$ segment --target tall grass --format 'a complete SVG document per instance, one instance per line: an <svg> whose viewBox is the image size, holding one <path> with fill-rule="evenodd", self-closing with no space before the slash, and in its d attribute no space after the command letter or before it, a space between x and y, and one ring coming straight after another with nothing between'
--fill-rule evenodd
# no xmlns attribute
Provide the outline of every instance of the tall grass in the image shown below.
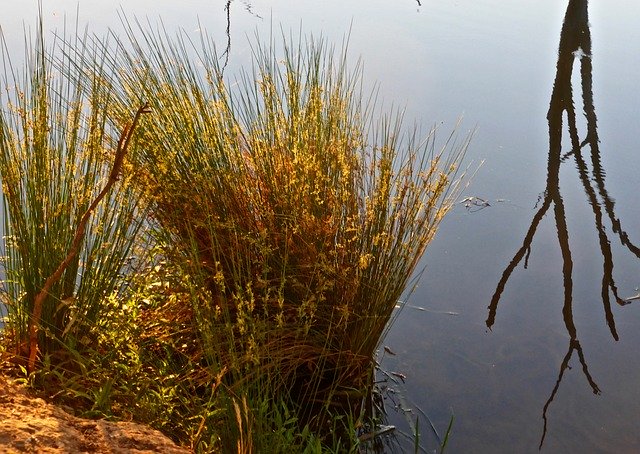
<svg viewBox="0 0 640 454"><path fill-rule="evenodd" d="M107 181L111 170L120 126L108 119L106 106L111 99L110 87L96 76L81 80L73 77L72 59L55 57L80 47L81 37L71 41L56 40L50 50L45 47L43 24L39 23L34 41L28 42L24 71L14 69L4 41L2 52L3 75L0 99L0 178L2 183L3 222L2 265L5 279L2 283L1 300L8 310L4 336L11 338L18 357L27 354L30 321L38 325L37 348L41 357L59 352L62 345L76 349L95 341L95 327L100 325L107 295L122 289L120 275L140 224L138 197L129 183L130 176L123 175L115 187L96 208L95 214L87 221L84 238L77 246L78 254L69 257L66 269L50 288L42 305L41 315L32 321L36 296L68 255L82 217ZM93 53L92 61L99 61L104 57Z"/></svg>
<svg viewBox="0 0 640 454"><path fill-rule="evenodd" d="M375 351L394 314L394 309L457 191L456 175L469 138L457 145L451 136L438 143L434 129L423 139L416 130L405 132L400 112L380 115L372 96L363 93L360 67L348 69L346 51L337 52L321 40L284 41L282 55L275 53L275 42L254 45L252 71L241 73L233 82L224 81L213 45L205 39L196 46L181 37L129 26L128 42L121 41L108 66L117 95L111 106L114 117L121 117L142 101L148 102L155 114L140 123L141 146L133 164L144 178L136 180L152 203L152 214L171 245L170 255L189 277L194 324L213 375L225 369L226 384L236 391L253 388L292 400L298 407L301 420L324 424L322 415L348 408L357 413L372 384Z"/></svg>
<svg viewBox="0 0 640 454"><path fill-rule="evenodd" d="M148 105L152 113L141 118L119 181L91 218L81 252L52 287L41 314L38 348L47 365L64 344L83 365L82 384L100 384L90 392L65 390L93 401L92 411L108 415L111 399L131 405L130 414L167 431L196 450L291 451L292 447L317 451L330 444L336 452L354 443L354 431L368 410L377 348L394 316L396 306L458 190L459 168L470 138L457 143L453 134L437 141L434 129L423 138L418 130L405 130L400 111L383 112L362 85L362 66L348 67L346 49L337 52L322 40L283 40L281 53L274 42L253 45L253 68L231 80L224 79L213 44L205 38L199 43L129 24L126 39L113 38L111 42L83 37L55 42L59 53L45 48L41 25L24 74L16 74L4 52L5 87L0 114L0 160L5 218L3 301L9 306L7 332L17 352L24 352L36 294L67 256L81 218L108 180L120 133L141 105ZM155 264L145 275L121 276L142 223L155 228ZM141 281L134 295L124 295L123 284ZM144 218L142 207L149 207L151 218ZM110 361L118 363L118 373L112 373Z"/></svg>

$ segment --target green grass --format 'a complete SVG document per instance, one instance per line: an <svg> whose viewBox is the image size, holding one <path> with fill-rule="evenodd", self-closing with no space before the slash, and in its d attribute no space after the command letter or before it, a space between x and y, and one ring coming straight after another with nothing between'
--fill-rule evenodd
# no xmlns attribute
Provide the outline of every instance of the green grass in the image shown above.
<svg viewBox="0 0 640 454"><path fill-rule="evenodd" d="M418 131L403 128L401 112L384 113L375 103L376 95L363 92L361 66L349 67L346 49L337 51L322 40L254 42L252 70L225 81L213 44L205 39L198 44L128 23L126 38L103 41L84 37L56 42L61 48L46 50L40 29L24 75L17 77L4 55L7 95L2 100L0 144L5 224L3 300L9 305L3 343L23 355L36 294L67 255L80 218L108 179L118 138L140 106L147 104L152 112L140 118L118 183L93 215L79 254L52 289L43 306L38 343L41 362L32 378L44 386L60 388L56 398L87 416L130 418L153 425L196 451L281 452L341 452L357 449L356 432L371 424L370 398L377 347L391 325L397 305L459 187L458 169L469 139L457 144L453 135L437 141L434 129L424 139ZM126 258L135 251L138 266L127 267Z"/></svg>
<svg viewBox="0 0 640 454"><path fill-rule="evenodd" d="M3 270L6 277L2 287L2 301L8 308L4 337L10 338L17 357L25 355L28 349L29 328L36 297L46 282L67 256L82 217L107 181L111 170L110 157L114 152L119 128L108 119L106 106L112 97L108 87L97 76L80 81L71 77L70 60L62 59L56 69L45 46L41 23L37 36L30 45L24 70L18 71L12 67L6 50L2 53L4 73L0 115L0 174L2 179L3 227ZM98 206L86 225L86 234L75 257L71 257L64 271L48 291L38 323L40 327L37 342L40 357L58 353L62 345L73 346L90 343L95 335L94 329L103 317L103 302L108 295L122 292L123 281L120 276L141 223L140 198L129 183L130 178L125 174ZM58 41L54 45L62 45L65 53L80 41L66 43Z"/></svg>

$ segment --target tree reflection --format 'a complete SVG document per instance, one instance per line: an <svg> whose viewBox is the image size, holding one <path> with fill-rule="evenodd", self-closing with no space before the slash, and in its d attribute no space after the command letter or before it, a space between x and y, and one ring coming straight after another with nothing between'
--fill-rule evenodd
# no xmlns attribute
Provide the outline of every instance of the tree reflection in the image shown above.
<svg viewBox="0 0 640 454"><path fill-rule="evenodd" d="M225 4L224 9L226 16L226 28L225 32L226 36L226 44L225 49L221 56L224 60L221 70L222 74L228 65L231 49L231 5L234 0L225 0ZM243 1L244 9L250 14L259 19L262 19L262 17L254 12L252 5L249 1Z"/></svg>
<svg viewBox="0 0 640 454"><path fill-rule="evenodd" d="M549 149L546 188L520 249L516 253L504 271L492 298L486 323L490 329L494 324L499 301L507 283L515 268L524 260L524 268L527 268L532 242L539 224L552 206L563 266L562 271L564 287L563 318L570 339L567 353L563 359L555 386L543 409L544 428L540 443L541 448L546 434L547 426L547 410L556 394L573 353L577 352L583 373L594 393L599 394L600 390L589 372L582 348L578 340L576 328L573 321L572 304L572 260L564 204L560 191L559 182L560 167L563 162L573 159L593 213L603 260L601 294L606 322L614 339L619 340L611 307L611 294L617 304L623 305L629 302L619 297L613 274L614 265L610 242L604 223L608 217L612 231L629 251L640 258L640 250L629 239L615 213L615 205L608 193L605 184L605 173L601 165L597 123L593 99L592 84L591 38L588 20L588 0L570 0L565 16L561 33L556 75L547 116L549 129ZM579 61L583 107L586 120L586 137L581 141L578 131L573 100L572 77L575 59ZM562 154L563 117L565 113L571 148L566 154ZM585 157L585 149L589 152L591 158Z"/></svg>

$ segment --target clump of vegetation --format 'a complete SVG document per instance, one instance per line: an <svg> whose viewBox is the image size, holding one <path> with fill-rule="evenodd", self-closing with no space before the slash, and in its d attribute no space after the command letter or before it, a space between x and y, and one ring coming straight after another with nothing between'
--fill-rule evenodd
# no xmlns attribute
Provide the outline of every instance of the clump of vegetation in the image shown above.
<svg viewBox="0 0 640 454"><path fill-rule="evenodd" d="M3 219L3 269L2 302L8 309L5 337L12 342L15 353L26 354L29 348L29 334L36 296L68 255L81 220L108 181L112 168L109 158L117 148L118 126L110 121L106 107L111 98L110 88L94 74L81 83L73 79L70 59L58 61L63 77L54 77L53 62L45 48L41 23L38 36L26 58L26 69L22 74L12 67L7 55L3 54L3 92L0 96L0 173L2 181ZM50 288L37 321L39 328L37 347L42 358L59 352L61 344L74 347L91 343L104 317L105 299L112 294L120 294L126 281L121 277L142 221L139 193L130 185L130 175L124 175L97 207L97 211L83 227L88 234L78 246L79 253L69 258L66 267ZM63 52L67 52L75 43L63 43Z"/></svg>
<svg viewBox="0 0 640 454"><path fill-rule="evenodd" d="M373 96L363 96L360 67L348 70L345 52L337 53L322 41L284 42L283 61L275 52L275 43L254 46L253 72L240 74L235 84L226 83L212 44L204 39L197 48L178 36L128 27L128 41L115 40L115 47L86 39L64 44L60 59L45 51L41 29L34 61L24 83L5 79L5 86L23 87L3 103L1 143L5 215L5 282L3 286L8 315L4 336L20 355L36 293L66 255L78 221L108 173L118 133L142 104L152 112L139 119L119 184L93 218L79 260L51 290L40 319L40 379L58 382L63 389L57 397L93 416L130 417L154 425L195 450L271 451L341 449L357 444L356 429L367 421L377 347L390 324L398 300L457 192L457 171L469 139L457 145L451 136L438 147L433 130L422 141L417 131L405 134L400 113L378 116ZM125 266L135 244L141 268ZM60 72L60 82L49 75L51 63ZM59 359L60 351L72 359L73 367Z"/></svg>

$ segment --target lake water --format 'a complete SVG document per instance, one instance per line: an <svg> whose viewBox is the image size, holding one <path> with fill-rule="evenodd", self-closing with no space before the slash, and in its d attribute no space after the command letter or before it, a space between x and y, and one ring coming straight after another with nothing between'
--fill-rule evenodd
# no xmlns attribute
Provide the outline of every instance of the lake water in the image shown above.
<svg viewBox="0 0 640 454"><path fill-rule="evenodd" d="M424 451L431 452L455 415L447 452L640 452L640 300L620 305L640 288L640 207L637 197L640 169L637 135L640 130L638 78L640 62L640 3L632 1L472 0L233 1L229 3L228 19L224 1L134 1L126 2L125 14L163 20L169 31L182 27L194 39L203 28L224 48L230 36L230 72L249 60L248 35L294 30L324 36L338 45L350 29L350 55L363 59L366 81L379 84L381 97L387 105L406 105L406 118L428 126L442 122L443 133L454 127L458 117L464 116L460 133L478 127L467 158L483 164L464 195L483 206L455 205L425 256L426 274L384 342L396 355L383 357L384 368L407 376L387 401L391 422L410 432L405 423L419 415ZM112 26L119 29L118 9L109 2L64 0L43 9L48 28L61 28L64 16L74 16L79 2L79 25L99 33ZM10 49L22 49L22 21L33 25L37 11L36 1L7 3L1 22ZM393 411L394 401L412 412Z"/></svg>

